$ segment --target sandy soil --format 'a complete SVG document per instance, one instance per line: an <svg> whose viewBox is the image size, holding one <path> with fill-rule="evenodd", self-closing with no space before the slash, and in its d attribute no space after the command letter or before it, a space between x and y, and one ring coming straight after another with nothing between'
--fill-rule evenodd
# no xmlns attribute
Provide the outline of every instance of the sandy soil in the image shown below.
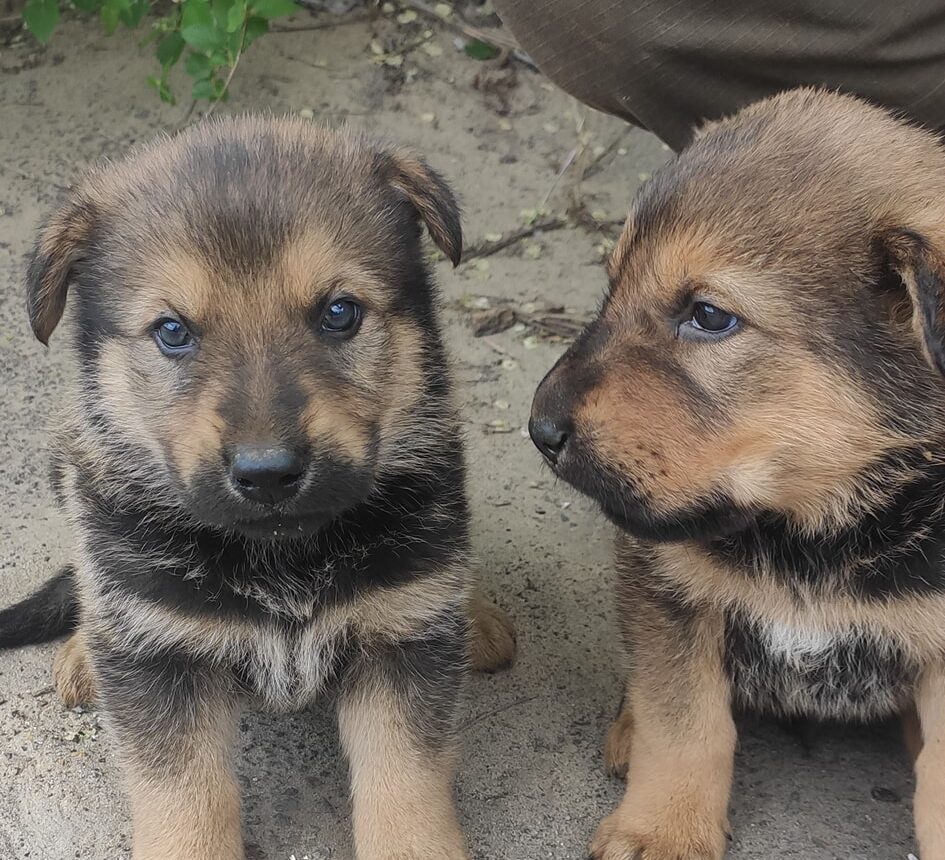
<svg viewBox="0 0 945 860"><path fill-rule="evenodd" d="M508 301L526 312L560 304L579 317L591 312L604 286L599 235L576 226L540 235L455 271L440 265L448 343L452 345L467 421L475 542L486 587L516 617L522 657L511 673L474 679L465 708L465 758L458 791L461 812L476 858L580 858L597 822L618 800L622 785L604 775L598 749L621 694L610 597L610 530L589 504L553 482L522 431L535 385L563 348L524 329L475 338L468 308ZM611 146L580 189L588 213L619 218L638 183L668 155L657 140L579 106L524 67L502 101L503 74L456 51L453 34L438 29L397 66L378 64L371 40L383 50L423 35L420 23L407 33L388 19L264 38L247 53L234 82L229 110L299 111L330 124L346 122L421 149L462 194L470 242L521 228L527 210L565 211L578 167L554 181L570 152L586 137L581 166ZM0 377L4 393L0 418L0 601L6 603L30 590L68 556L69 537L46 489L44 452L47 426L69 372L60 334L47 352L31 338L23 309L23 260L39 220L84 166L178 122L184 110L162 106L145 82L154 61L130 39L108 39L96 27L68 20L46 51L22 38L0 49ZM731 858L905 858L913 846L910 818L911 776L893 729L824 732L809 751L775 727L745 724L737 760ZM51 646L0 655L0 858L126 858L129 833L108 733L95 712L65 711L50 690ZM330 716L318 711L291 716L245 715L239 768L244 788L246 837L253 858L349 858L349 812L344 773ZM498 76L499 89L485 92L473 85L480 72Z"/></svg>

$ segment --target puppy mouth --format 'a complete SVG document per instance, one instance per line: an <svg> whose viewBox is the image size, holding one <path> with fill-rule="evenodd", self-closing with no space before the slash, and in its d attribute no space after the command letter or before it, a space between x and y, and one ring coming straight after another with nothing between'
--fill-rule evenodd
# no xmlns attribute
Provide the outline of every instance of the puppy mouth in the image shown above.
<svg viewBox="0 0 945 860"><path fill-rule="evenodd" d="M638 485L632 476L623 475L586 452L573 450L556 462L546 461L555 475L597 502L603 514L621 530L647 542L668 543L686 541L710 541L741 531L752 522L755 514L742 508L722 494L668 510L661 510Z"/></svg>
<svg viewBox="0 0 945 860"><path fill-rule="evenodd" d="M200 526L250 540L279 542L311 538L335 521L370 500L375 488L373 476L368 470L355 470L348 468L329 475L327 480L306 483L292 497L272 503L242 499L228 483L221 482L214 472L207 472L193 486L185 505L193 521Z"/></svg>
<svg viewBox="0 0 945 860"><path fill-rule="evenodd" d="M308 537L317 532L335 517L326 513L303 516L293 516L274 514L268 517L245 520L235 520L227 529L234 531L245 537L255 540L283 541Z"/></svg>

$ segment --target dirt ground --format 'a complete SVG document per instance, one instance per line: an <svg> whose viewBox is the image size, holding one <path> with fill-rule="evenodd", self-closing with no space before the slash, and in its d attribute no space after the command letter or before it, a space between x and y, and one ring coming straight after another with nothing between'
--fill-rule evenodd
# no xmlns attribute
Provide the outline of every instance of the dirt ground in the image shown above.
<svg viewBox="0 0 945 860"><path fill-rule="evenodd" d="M610 530L591 505L551 479L524 432L533 389L564 346L522 323L492 336L474 336L475 311L510 303L525 320L562 306L564 322L591 313L604 287L602 234L577 225L534 235L501 252L437 271L467 424L475 545L486 587L516 619L522 653L512 672L474 679L464 709L465 753L457 797L475 857L514 860L582 858L597 821L617 802L623 787L602 772L600 744L621 695L611 598ZM575 198L599 221L620 218L637 185L669 155L655 138L580 107L526 66L509 73L457 51L454 32L419 21L405 26L386 18L265 37L248 52L235 78L229 109L300 113L331 125L344 122L419 148L451 181L464 199L466 233L472 246L519 230L541 210L560 215ZM23 307L24 258L39 220L83 167L179 122L185 108L162 106L145 82L155 61L131 39L106 38L97 27L68 19L45 51L25 37L0 48L0 373L3 393L0 421L0 602L6 604L31 589L68 556L70 540L45 482L45 442L70 365L61 333L47 351L31 338ZM823 731L808 746L774 726L743 723L731 815L733 860L768 858L905 859L914 846L910 818L911 775L893 728ZM50 689L51 646L0 654L0 858L127 858L128 825L107 729L94 711L65 711ZM350 858L345 772L330 714L316 710L292 716L245 714L239 760L250 858ZM398 61L384 54L406 42L421 42Z"/></svg>

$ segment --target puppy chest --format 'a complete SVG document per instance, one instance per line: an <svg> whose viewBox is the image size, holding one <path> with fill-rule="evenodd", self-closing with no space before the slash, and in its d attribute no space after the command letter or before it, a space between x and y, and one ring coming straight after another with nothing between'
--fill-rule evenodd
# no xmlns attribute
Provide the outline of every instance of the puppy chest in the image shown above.
<svg viewBox="0 0 945 860"><path fill-rule="evenodd" d="M730 617L726 624L726 661L736 703L749 709L789 716L805 715L823 719L864 720L888 715L900 709L908 699L919 669L894 643L853 628L840 634L770 622L759 622Z"/></svg>
<svg viewBox="0 0 945 860"><path fill-rule="evenodd" d="M327 688L342 672L352 645L349 635L343 630L325 630L316 624L306 628L288 631L261 629L241 646L234 656L233 671L246 694L261 701L266 706L275 710L291 710L304 707Z"/></svg>

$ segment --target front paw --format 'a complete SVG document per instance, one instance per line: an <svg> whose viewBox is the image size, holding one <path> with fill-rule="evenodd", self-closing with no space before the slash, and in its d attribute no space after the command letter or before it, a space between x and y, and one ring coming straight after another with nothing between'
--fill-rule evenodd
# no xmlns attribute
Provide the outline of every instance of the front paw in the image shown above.
<svg viewBox="0 0 945 860"><path fill-rule="evenodd" d="M671 806L651 814L638 815L619 809L601 823L590 847L590 860L722 860L726 847L725 827L697 814L690 808Z"/></svg>
<svg viewBox="0 0 945 860"><path fill-rule="evenodd" d="M629 704L624 704L619 715L609 728L605 742L604 749L605 766L608 774L622 779L626 778L629 765L634 722Z"/></svg>
<svg viewBox="0 0 945 860"><path fill-rule="evenodd" d="M53 666L53 677L55 686L66 708L91 705L95 698L95 682L81 629L61 645L56 655Z"/></svg>
<svg viewBox="0 0 945 860"><path fill-rule="evenodd" d="M516 637L514 627L509 617L504 611L481 594L477 593L471 601L468 612L470 623L470 657L473 670L481 672L492 672L507 668L513 663L516 651Z"/></svg>
<svg viewBox="0 0 945 860"><path fill-rule="evenodd" d="M429 843L416 843L413 839L408 839L403 842L396 842L383 846L359 847L356 853L356 860L472 860L465 846L460 839L445 843L435 840Z"/></svg>

